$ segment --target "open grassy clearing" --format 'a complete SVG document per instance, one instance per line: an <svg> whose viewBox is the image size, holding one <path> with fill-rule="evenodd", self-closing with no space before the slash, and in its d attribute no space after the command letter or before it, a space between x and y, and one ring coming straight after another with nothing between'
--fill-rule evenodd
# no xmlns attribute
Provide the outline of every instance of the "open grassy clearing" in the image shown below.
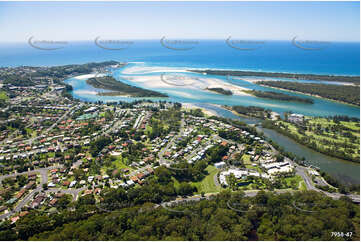
<svg viewBox="0 0 361 242"><path fill-rule="evenodd" d="M214 183L214 176L217 174L218 170L218 169L213 166L209 165L206 169L208 172L208 174L202 181L193 183L193 185L197 187L199 195L201 192L208 193L212 193L221 191L222 188L219 186L218 188Z"/></svg>

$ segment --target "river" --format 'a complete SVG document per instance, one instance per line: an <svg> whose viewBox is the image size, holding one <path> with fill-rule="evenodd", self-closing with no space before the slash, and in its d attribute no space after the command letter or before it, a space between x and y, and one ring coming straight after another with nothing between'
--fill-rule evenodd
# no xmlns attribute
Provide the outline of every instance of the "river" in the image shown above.
<svg viewBox="0 0 361 242"><path fill-rule="evenodd" d="M241 79L232 79L222 76L213 76L187 72L186 68L176 68L161 66L147 65L143 63L130 63L124 68L112 70L112 76L117 79L128 84L166 93L170 96L163 100L184 103L191 103L197 106L205 108L217 113L220 117L233 118L243 121L248 124L257 124L259 120L240 117L227 110L220 107L220 105L230 105L259 106L271 109L281 114L286 111L291 110L296 113L301 113L305 115L316 116L346 115L359 118L360 114L359 107L326 100L321 98L311 97L315 102L313 105L301 103L273 100L244 95L238 95L226 96L206 91L202 88L197 87L197 85L202 86L203 82L212 81L218 81L231 84L241 88L253 89L265 91L274 90L269 88L259 86ZM274 131L261 128L266 137L270 138L281 146L287 151L289 151L300 157L305 157L307 161L325 171L341 181L347 183L360 184L360 175L359 164L354 163L331 157L325 155L314 151ZM137 98L100 96L96 93L102 91L86 84L86 78L71 78L65 82L73 86L73 96L85 101L132 101ZM174 75L186 82L197 80L192 85L163 87L161 81L161 76L165 73L168 75ZM309 97L304 95L292 93L292 95L304 97ZM290 94L291 92L275 90L275 91ZM161 98L151 98L155 101Z"/></svg>
<svg viewBox="0 0 361 242"><path fill-rule="evenodd" d="M321 153L315 151L309 148L294 141L288 137L281 134L273 130L260 127L257 127L257 130L263 132L266 137L271 139L286 150L300 157L305 157L308 162L313 165L319 167L323 171L328 173L340 181L345 183L360 184L360 167L358 163L351 162L344 160L328 156ZM222 117L236 119L244 122L248 124L255 124L260 122L259 119L240 117L227 110L214 105L198 105L204 108L211 110L215 112Z"/></svg>

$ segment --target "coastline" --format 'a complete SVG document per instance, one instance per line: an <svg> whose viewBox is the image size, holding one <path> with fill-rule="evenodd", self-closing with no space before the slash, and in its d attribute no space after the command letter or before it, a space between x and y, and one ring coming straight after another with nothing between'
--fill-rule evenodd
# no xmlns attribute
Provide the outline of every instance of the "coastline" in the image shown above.
<svg viewBox="0 0 361 242"><path fill-rule="evenodd" d="M271 81L275 81L275 79L264 79L265 77L260 78L242 77L231 77L234 79L238 79L242 80L255 84L260 81L266 81L264 82ZM337 83L340 85L349 86L358 86L353 83L349 82L343 82L339 81L341 82L334 82ZM320 84L325 84L336 85L338 84L322 83L325 81L317 80L321 83ZM286 81L298 80L300 79L284 78L289 80ZM328 82L330 82L329 80Z"/></svg>
<svg viewBox="0 0 361 242"><path fill-rule="evenodd" d="M198 70L192 69L194 70L188 70L198 73L205 73L209 75L237 76L238 77L250 77L273 78L284 78L298 80L308 80L329 81L333 82L336 81L339 83L347 82L348 83L352 83L356 85L360 85L360 76L344 75L331 75L303 73L288 73L274 72L254 71L234 70L234 71L215 69L208 69Z"/></svg>
<svg viewBox="0 0 361 242"><path fill-rule="evenodd" d="M215 111L207 109L203 107L197 106L196 104L192 103L182 103L182 108L186 110L195 109L201 109L203 113L209 116L219 116Z"/></svg>
<svg viewBox="0 0 361 242"><path fill-rule="evenodd" d="M220 107L227 110L231 112L235 115L243 118L251 118L260 119L260 117L258 117L247 115L241 114L232 109L230 106L220 105L218 106Z"/></svg>
<svg viewBox="0 0 361 242"><path fill-rule="evenodd" d="M341 103L346 105L350 105L351 106L360 108L360 106L353 104L345 102L338 100L322 97L318 95L308 94L310 93L305 93L297 91L290 90L288 89L272 87L266 85L262 85L258 84L260 86L265 87L272 88L285 91L296 93L318 98L323 99L330 101Z"/></svg>

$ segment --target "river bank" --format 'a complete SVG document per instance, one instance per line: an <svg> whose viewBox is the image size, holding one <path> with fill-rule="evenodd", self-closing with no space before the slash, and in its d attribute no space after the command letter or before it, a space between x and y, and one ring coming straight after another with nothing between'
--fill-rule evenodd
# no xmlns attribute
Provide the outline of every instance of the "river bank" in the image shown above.
<svg viewBox="0 0 361 242"><path fill-rule="evenodd" d="M250 71L232 70L228 70L206 69L204 70L188 70L188 71L200 73L204 73L212 75L234 76L243 77L250 77L255 76L265 78L263 77L276 78L285 78L297 80L309 80L326 81L333 82L331 81L342 82L353 83L359 85L360 81L360 76L331 75L309 74L294 73L276 72L268 72Z"/></svg>
<svg viewBox="0 0 361 242"><path fill-rule="evenodd" d="M249 82L253 84L256 84L263 87L270 88L278 90L285 91L293 93L305 95L322 99L343 104L348 105L355 107L359 107L360 106L350 103L339 100L323 97L319 95L307 93L308 92L302 92L288 89L284 88L277 87L261 84L258 83L261 82L270 82L275 80L263 79L258 79L246 78L242 78L242 80ZM351 83L347 83L344 85L351 86L357 86ZM334 84L330 84L328 85L332 85Z"/></svg>
<svg viewBox="0 0 361 242"><path fill-rule="evenodd" d="M298 143L292 139L274 130L256 126L257 130L262 133L268 138L272 140L285 150L294 154L299 157L303 157L312 165L318 167L323 171L331 175L341 182L345 184L360 184L360 164L355 162L347 161L342 159L329 156L316 151L311 149L304 145ZM236 119L247 123L250 125L255 125L263 120L252 117L248 117L237 113L233 110L228 107L228 108L221 105L211 105L224 110L228 112L217 112L217 115L223 117L227 118Z"/></svg>

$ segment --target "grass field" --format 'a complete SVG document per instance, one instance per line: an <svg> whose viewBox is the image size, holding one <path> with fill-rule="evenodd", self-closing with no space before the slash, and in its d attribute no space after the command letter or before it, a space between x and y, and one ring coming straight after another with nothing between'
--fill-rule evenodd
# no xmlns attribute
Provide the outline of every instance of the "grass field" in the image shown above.
<svg viewBox="0 0 361 242"><path fill-rule="evenodd" d="M242 159L245 165L251 165L251 162L250 157L252 156L245 154L242 156Z"/></svg>
<svg viewBox="0 0 361 242"><path fill-rule="evenodd" d="M201 192L208 193L213 193L221 191L222 188L219 186L218 188L214 183L214 176L217 174L218 170L218 169L213 166L209 165L206 169L208 172L209 173L202 181L194 183L193 184L197 187L199 195Z"/></svg>
<svg viewBox="0 0 361 242"><path fill-rule="evenodd" d="M132 168L131 167L126 165L122 160L122 158L120 154L117 158L112 164L116 165L115 166L118 170L122 169L127 168L131 171L134 169Z"/></svg>
<svg viewBox="0 0 361 242"><path fill-rule="evenodd" d="M300 183L298 188L300 189L298 190L304 191L308 190L307 189L306 185L304 181L300 181L302 182Z"/></svg>
<svg viewBox="0 0 361 242"><path fill-rule="evenodd" d="M348 122L342 121L338 123L334 122L332 119L307 117L307 121L301 125L305 127L303 133L296 124L284 121L278 121L277 126L284 130L297 140L304 144L308 145L309 147L321 152L329 155L351 160L358 161L360 156L359 148L360 136L360 131L359 122ZM283 128L287 126L287 129Z"/></svg>
<svg viewBox="0 0 361 242"><path fill-rule="evenodd" d="M297 187L302 190L304 187L305 191L306 189L304 182L301 176L297 175L296 176L290 177L285 178L285 180L287 184L287 186L292 187L291 182L292 184L292 180L296 185L297 183ZM304 184L303 186L302 183L300 187L300 182L301 182Z"/></svg>
<svg viewBox="0 0 361 242"><path fill-rule="evenodd" d="M0 100L7 100L8 98L8 97L5 91L0 91Z"/></svg>

